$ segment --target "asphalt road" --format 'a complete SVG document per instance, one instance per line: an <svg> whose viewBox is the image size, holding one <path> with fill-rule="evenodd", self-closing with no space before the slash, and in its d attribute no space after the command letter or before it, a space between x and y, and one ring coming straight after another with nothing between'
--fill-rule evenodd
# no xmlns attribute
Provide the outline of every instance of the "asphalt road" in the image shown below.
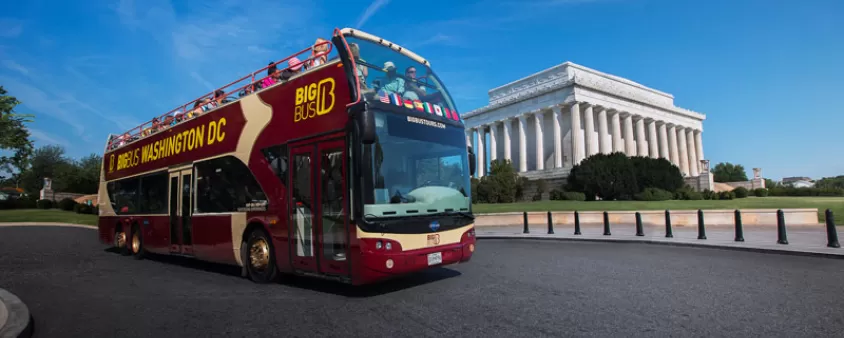
<svg viewBox="0 0 844 338"><path fill-rule="evenodd" d="M96 240L96 231L74 228L40 227L0 227L0 285L26 301L35 319L35 337L210 337L229 336L318 337L327 336L404 337L465 336L475 337L600 336L707 336L828 337L844 335L844 260L695 248L659 246L643 244L481 240L475 257L468 264L438 269L384 284L358 289L305 278L293 278L277 285L258 285L240 277L236 269L172 258L136 261L105 250Z"/></svg>

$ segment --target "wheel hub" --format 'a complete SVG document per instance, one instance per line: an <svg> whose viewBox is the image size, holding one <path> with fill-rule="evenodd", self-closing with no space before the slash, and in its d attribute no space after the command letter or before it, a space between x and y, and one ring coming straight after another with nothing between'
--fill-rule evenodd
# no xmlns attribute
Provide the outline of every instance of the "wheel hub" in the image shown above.
<svg viewBox="0 0 844 338"><path fill-rule="evenodd" d="M138 253L140 249L140 237L138 233L137 232L133 234L132 243L132 249L133 253Z"/></svg>
<svg viewBox="0 0 844 338"><path fill-rule="evenodd" d="M124 233L122 232L118 232L115 236L115 246L119 248L123 248L125 246L126 242L126 237Z"/></svg>
<svg viewBox="0 0 844 338"><path fill-rule="evenodd" d="M269 258L270 256L268 243L263 239L258 239L251 245L250 250L250 262L253 267L257 270L262 270L266 268L269 263Z"/></svg>

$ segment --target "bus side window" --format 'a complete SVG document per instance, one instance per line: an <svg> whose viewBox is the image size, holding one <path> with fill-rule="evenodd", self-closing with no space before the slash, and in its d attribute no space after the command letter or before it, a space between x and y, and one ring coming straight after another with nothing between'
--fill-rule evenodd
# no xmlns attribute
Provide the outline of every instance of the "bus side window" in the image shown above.
<svg viewBox="0 0 844 338"><path fill-rule="evenodd" d="M263 149L262 151L268 164L269 164L273 171L285 186L288 186L287 177L287 173L289 168L288 164L287 145L276 145L278 146L273 146Z"/></svg>

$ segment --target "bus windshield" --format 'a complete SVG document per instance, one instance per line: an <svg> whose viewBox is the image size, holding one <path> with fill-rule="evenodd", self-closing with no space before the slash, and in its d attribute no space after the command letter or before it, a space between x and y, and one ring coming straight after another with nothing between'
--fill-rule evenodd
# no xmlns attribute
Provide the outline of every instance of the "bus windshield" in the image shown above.
<svg viewBox="0 0 844 338"><path fill-rule="evenodd" d="M449 94L439 79L429 67L388 47L372 42L354 37L346 37L347 41L356 63L356 71L363 93L376 93L380 96L385 96L391 94L397 94L404 99L417 100L440 105L451 110L457 110Z"/></svg>
<svg viewBox="0 0 844 338"><path fill-rule="evenodd" d="M386 217L409 216L453 212L468 212L470 207L470 186L469 169L463 128L413 116L376 111L376 140L374 144L365 146L371 155L372 180L374 189L374 198L363 207L366 217Z"/></svg>

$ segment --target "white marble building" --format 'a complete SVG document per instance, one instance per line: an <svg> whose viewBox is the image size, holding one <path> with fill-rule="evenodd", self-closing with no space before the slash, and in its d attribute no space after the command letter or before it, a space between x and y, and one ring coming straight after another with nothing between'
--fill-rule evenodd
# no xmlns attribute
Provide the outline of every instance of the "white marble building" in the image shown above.
<svg viewBox="0 0 844 338"><path fill-rule="evenodd" d="M476 176L482 177L489 168L484 165L495 159L510 159L521 175L531 178L566 176L573 165L596 153L623 152L631 156L645 156L666 158L679 167L682 173L689 178L699 175L703 169L701 162L704 158L701 134L705 115L674 106L673 95L646 87L635 82L572 63L567 62L489 91L490 103L486 106L464 114L467 142L473 144L478 162Z"/></svg>

